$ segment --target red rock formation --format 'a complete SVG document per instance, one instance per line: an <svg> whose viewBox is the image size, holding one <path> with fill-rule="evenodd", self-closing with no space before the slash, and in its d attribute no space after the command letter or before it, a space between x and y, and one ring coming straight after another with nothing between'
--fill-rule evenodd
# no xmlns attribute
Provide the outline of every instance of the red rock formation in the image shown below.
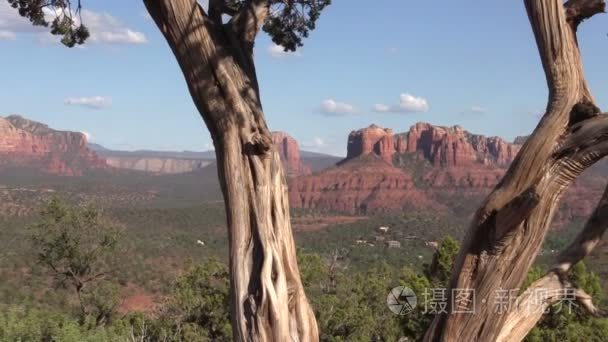
<svg viewBox="0 0 608 342"><path fill-rule="evenodd" d="M315 176L296 179L291 181L290 195L293 207L314 208L323 208L340 211L353 212L363 211L370 212L397 209L410 205L434 208L439 205L432 198L461 195L479 197L489 192L500 180L505 171L505 167L512 161L521 146L508 143L497 137L488 137L471 134L459 126L447 127L436 126L426 123L416 123L408 132L394 135L392 129L386 129L373 125L360 130L351 132L348 138L347 155L346 160L334 168L322 172Z"/></svg>
<svg viewBox="0 0 608 342"><path fill-rule="evenodd" d="M501 138L472 135L458 126L450 127L440 127L418 122L408 132L394 135L390 129L384 129L375 125L350 133L348 141L348 154L347 159L334 167L311 176L299 177L291 180L289 190L290 200L292 207L339 211L351 213L370 213L402 209L408 206L424 209L438 210L465 205L472 208L491 191L502 178L508 166L513 160L522 145L508 143ZM603 191L608 170L608 162L599 163L577 180L565 196L562 204L556 215L556 226L566 223L573 218L585 218L590 215ZM518 142L523 143L525 138L519 138Z"/></svg>
<svg viewBox="0 0 608 342"><path fill-rule="evenodd" d="M459 126L447 127L436 126L426 123L416 123L407 133L402 134L408 146L395 146L398 151L420 153L435 166L450 167L470 166L478 164L504 167L511 163L521 146L509 143L498 137L489 137L471 134Z"/></svg>
<svg viewBox="0 0 608 342"><path fill-rule="evenodd" d="M348 161L315 175L294 178L290 181L289 192L290 203L293 207L353 213L370 213L394 210L398 210L409 207L421 209L442 210L442 206L430 199L416 187L412 176L404 170L389 165L382 159L372 154L361 158Z"/></svg>
<svg viewBox="0 0 608 342"><path fill-rule="evenodd" d="M391 129L383 129L373 124L370 126L360 130L351 132L348 138L347 155L347 159L351 159L372 153L377 155L390 164L392 164L392 156L395 151L395 144L393 140L393 133Z"/></svg>
<svg viewBox="0 0 608 342"><path fill-rule="evenodd" d="M300 150L297 141L286 133L282 132L273 132L272 134L273 142L278 150L284 167L286 176L288 177L292 177L311 174L310 168L302 163L300 156Z"/></svg>
<svg viewBox="0 0 608 342"><path fill-rule="evenodd" d="M461 126L446 127L436 126L426 123L417 123L407 132L395 136L391 129L384 129L374 125L358 131L351 132L348 139L348 149L347 159L352 159L362 155L373 153L379 156L384 160L392 164L393 153L416 153L436 166L449 168L458 167L469 167L473 165L489 165L503 167L507 165L512 161L519 150L520 146L509 143L498 137L487 137L480 135L474 135L466 131Z"/></svg>
<svg viewBox="0 0 608 342"><path fill-rule="evenodd" d="M85 170L107 167L106 162L88 149L85 135L78 132L56 131L43 124L28 120L16 115L5 118L0 118L0 167L32 167L48 173L70 176L82 175Z"/></svg>

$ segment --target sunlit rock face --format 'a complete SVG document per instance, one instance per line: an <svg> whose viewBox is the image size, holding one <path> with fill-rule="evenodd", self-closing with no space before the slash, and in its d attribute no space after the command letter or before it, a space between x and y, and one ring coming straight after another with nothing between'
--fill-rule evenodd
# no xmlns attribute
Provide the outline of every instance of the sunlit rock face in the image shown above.
<svg viewBox="0 0 608 342"><path fill-rule="evenodd" d="M292 177L311 174L311 169L301 161L299 145L297 141L285 132L272 132L272 139L280 155L284 167L285 173L287 177Z"/></svg>
<svg viewBox="0 0 608 342"><path fill-rule="evenodd" d="M349 212L371 212L391 210L410 206L440 210L443 206L437 198L445 195L456 196L461 193L470 196L482 196L499 182L507 166L511 163L520 149L520 145L509 143L498 137L487 137L470 133L459 126L447 127L432 125L428 123L416 123L407 132L395 134L392 129L373 124L368 127L350 132L347 143L347 157L335 167L313 175L290 180L290 199L293 207L316 208Z"/></svg>
<svg viewBox="0 0 608 342"><path fill-rule="evenodd" d="M86 170L104 168L108 167L105 160L87 148L87 141L84 133L53 130L46 125L26 119L17 115L12 115L5 118L0 118L0 167L31 167L47 173L68 176L78 176L83 174Z"/></svg>

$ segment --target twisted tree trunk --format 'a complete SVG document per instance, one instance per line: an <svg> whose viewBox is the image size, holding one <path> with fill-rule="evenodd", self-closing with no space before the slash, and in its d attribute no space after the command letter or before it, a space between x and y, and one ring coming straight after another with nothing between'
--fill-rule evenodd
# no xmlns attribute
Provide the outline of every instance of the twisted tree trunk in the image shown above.
<svg viewBox="0 0 608 342"><path fill-rule="evenodd" d="M585 79L576 34L578 24L597 13L603 12L605 8L604 0L572 0L564 3L560 0L524 0L537 43L547 80L549 95L546 113L502 180L476 213L455 265L449 287L454 291L448 291L448 313L436 316L425 337L426 341L520 341L540 318L540 314L523 317L518 305L513 305L505 312L496 308L498 293L516 293L540 249L561 196L576 177L583 171L608 153L608 117L599 113ZM458 297L452 295L460 291L466 295Z"/></svg>
<svg viewBox="0 0 608 342"><path fill-rule="evenodd" d="M567 274L571 267L589 255L599 242L602 236L608 227L608 186L605 191L599 203L583 229L571 245L558 256L556 264L552 267L546 275L529 286L516 300L505 321L505 325L498 337L498 341L520 341L527 335L550 306L561 300L576 300L581 307L589 314L596 317L607 317L608 313L598 308L593 304L591 296L581 289L576 288L569 282Z"/></svg>
<svg viewBox="0 0 608 342"><path fill-rule="evenodd" d="M240 13L236 14L228 24L221 23L222 1L210 1L209 16L195 0L144 0L145 5L169 44L183 72L192 97L208 128L214 141L221 187L224 195L229 231L231 290L231 313L234 341L317 341L318 335L315 318L305 295L298 268L289 212L286 183L279 155L272 143L271 134L266 124L261 104L253 59L253 41L268 12L268 2L254 0Z"/></svg>

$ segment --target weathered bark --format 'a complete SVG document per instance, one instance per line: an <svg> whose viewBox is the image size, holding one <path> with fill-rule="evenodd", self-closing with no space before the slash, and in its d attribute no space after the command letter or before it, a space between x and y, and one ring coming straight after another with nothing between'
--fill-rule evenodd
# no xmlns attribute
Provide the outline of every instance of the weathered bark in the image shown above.
<svg viewBox="0 0 608 342"><path fill-rule="evenodd" d="M213 138L217 159L220 182L224 196L228 223L230 254L231 298L231 311L234 339L238 341L317 341L318 335L315 318L304 292L299 273L290 220L286 184L279 155L272 143L271 135L264 118L253 60L253 41L268 12L268 1L253 0L227 24L221 23L221 1L210 1L212 15L207 15L195 0L144 0L145 5L169 44L183 72L192 97Z"/></svg>
<svg viewBox="0 0 608 342"><path fill-rule="evenodd" d="M604 0L572 0L564 4L559 0L524 0L536 40L547 80L549 95L546 113L520 152L504 177L476 213L455 264L449 287L454 290L463 289L472 290L472 295L463 299L452 298L452 291L448 291L448 314L437 315L424 338L428 341L493 341L498 339L515 341L524 337L507 338L504 334L514 327L507 320L515 306L505 312L496 308L497 294L509 291L516 293L540 249L560 198L569 185L583 171L608 153L608 117L600 114L585 80L576 37L577 26L582 20L605 10ZM540 317L527 317L527 323L533 326Z"/></svg>
<svg viewBox="0 0 608 342"><path fill-rule="evenodd" d="M574 300L592 316L601 317L606 317L607 313L594 305L591 297L581 289L575 288L568 280L567 274L571 267L589 255L597 245L608 227L608 186L605 191L598 205L580 233L570 246L558 255L556 263L545 276L531 284L516 300L505 321L505 325L498 337L497 341L520 341L528 334L550 306L563 299Z"/></svg>

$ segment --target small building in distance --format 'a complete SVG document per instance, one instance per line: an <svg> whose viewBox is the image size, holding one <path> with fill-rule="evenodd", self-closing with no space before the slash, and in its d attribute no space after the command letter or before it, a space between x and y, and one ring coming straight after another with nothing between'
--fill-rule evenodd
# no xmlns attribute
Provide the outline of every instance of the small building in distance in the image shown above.
<svg viewBox="0 0 608 342"><path fill-rule="evenodd" d="M386 238L383 236L379 235L375 235L374 238L374 239L376 242L380 242L385 241Z"/></svg>
<svg viewBox="0 0 608 342"><path fill-rule="evenodd" d="M401 244L399 241L391 240L390 240L386 242L386 243L387 248L401 248Z"/></svg>
<svg viewBox="0 0 608 342"><path fill-rule="evenodd" d="M377 230L382 233L387 233L389 231L389 227L385 226L379 226Z"/></svg>

